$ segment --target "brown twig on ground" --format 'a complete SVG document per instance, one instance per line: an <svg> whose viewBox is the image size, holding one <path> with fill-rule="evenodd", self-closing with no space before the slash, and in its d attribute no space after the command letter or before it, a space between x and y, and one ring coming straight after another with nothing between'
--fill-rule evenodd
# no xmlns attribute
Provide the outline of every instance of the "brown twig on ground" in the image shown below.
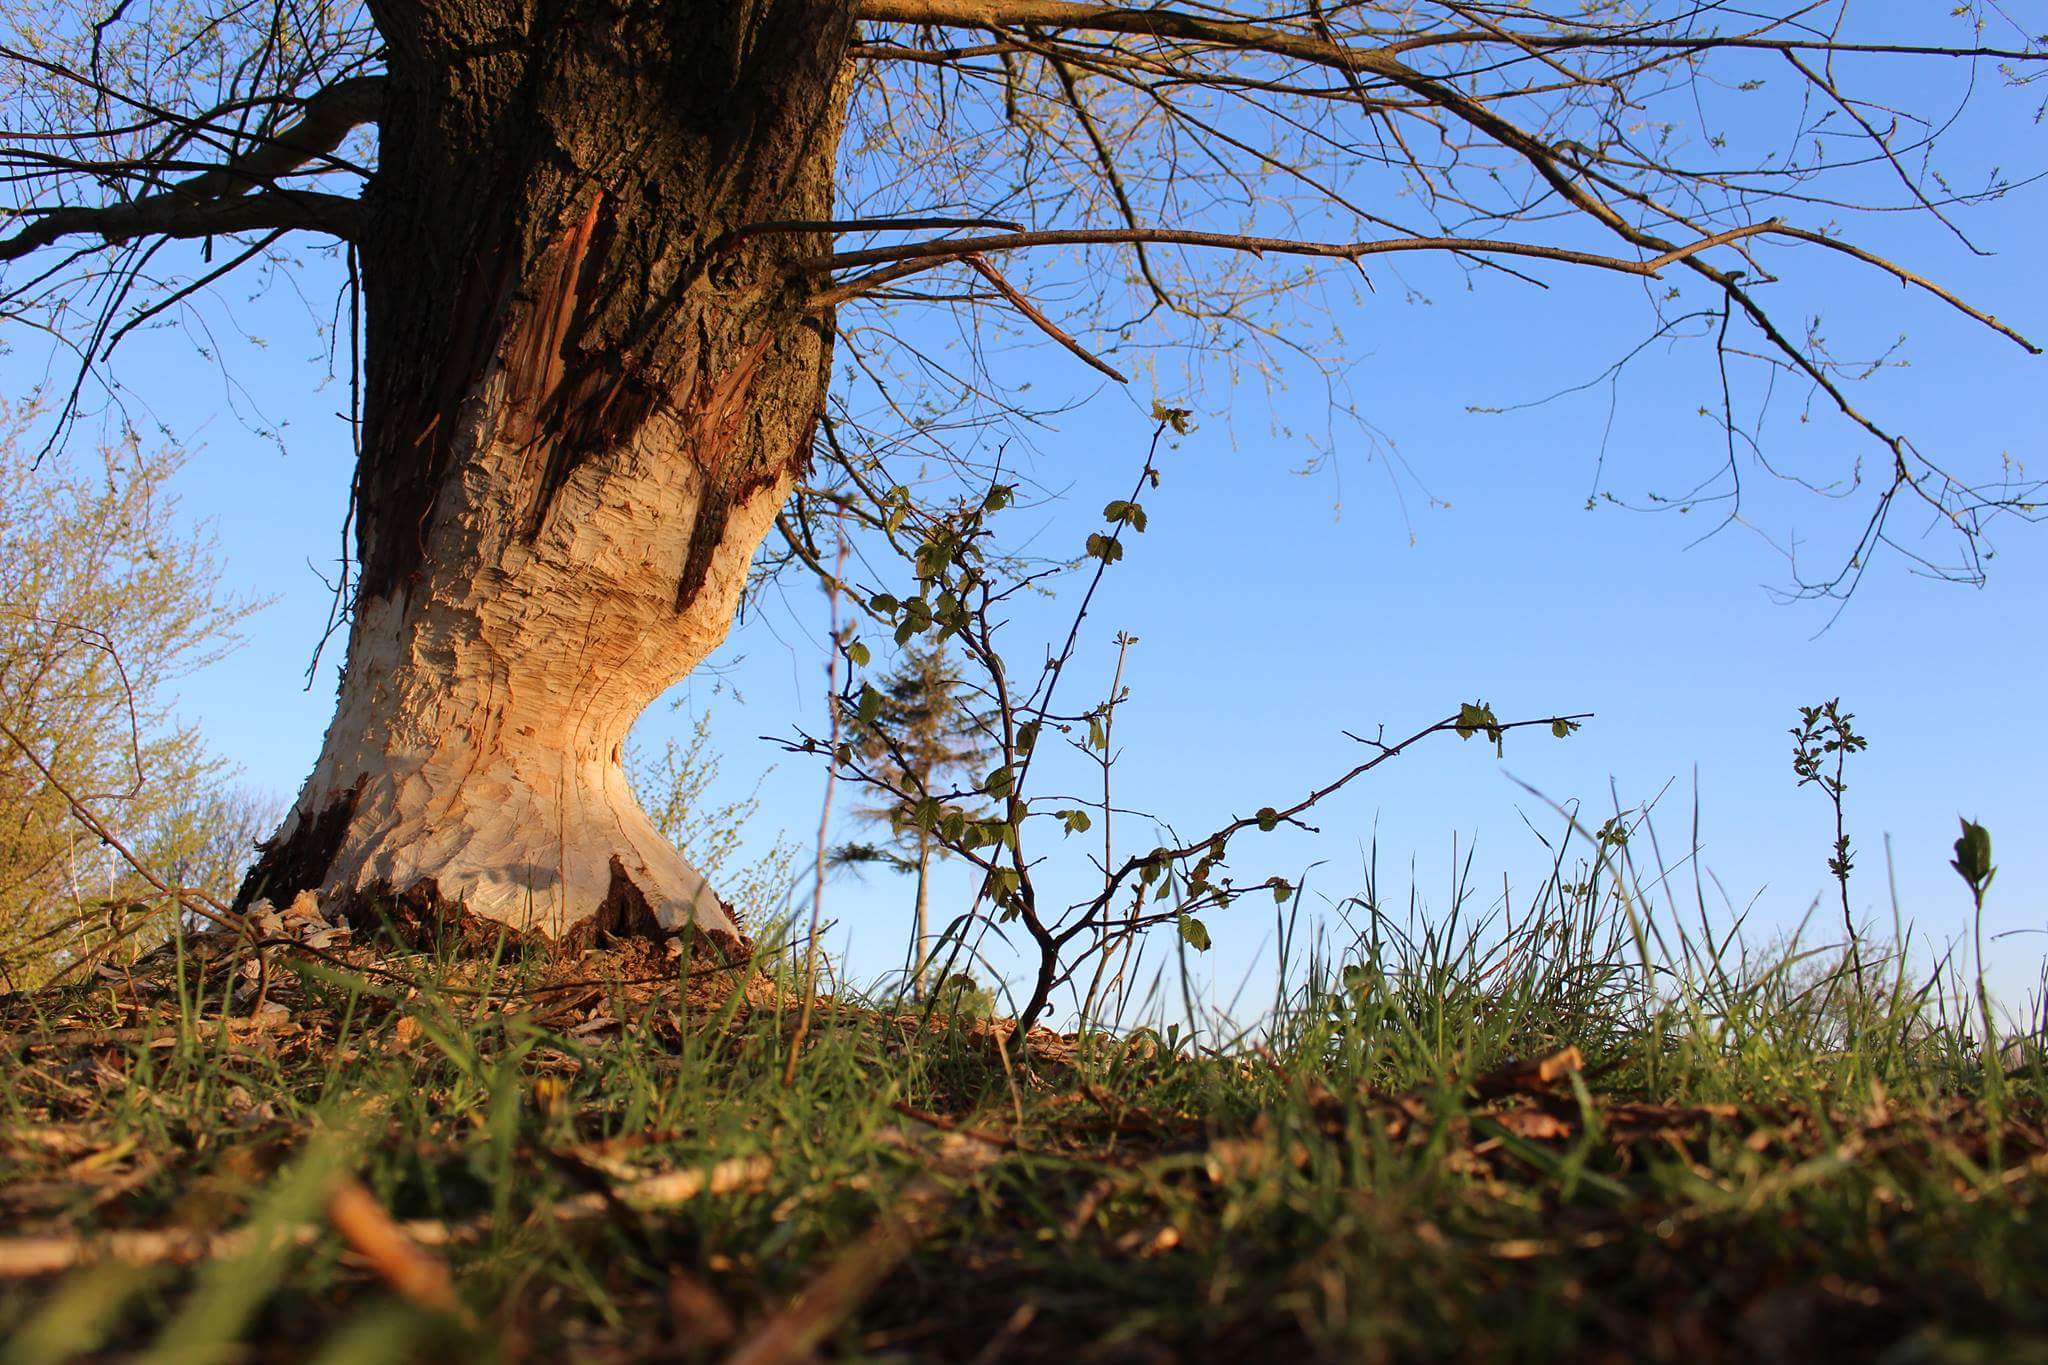
<svg viewBox="0 0 2048 1365"><path fill-rule="evenodd" d="M897 1113L914 1121L948 1134L952 1134L1002 1150L1022 1150L1016 1141L966 1127L951 1119L897 1101L889 1107Z"/></svg>
<svg viewBox="0 0 2048 1365"><path fill-rule="evenodd" d="M113 1231L93 1238L71 1235L27 1236L0 1239L0 1279L32 1278L62 1273L86 1264L107 1261L136 1265L188 1264L200 1260L231 1255L246 1244L246 1233L205 1233L182 1229ZM296 1229L287 1245L301 1245L319 1235L317 1228Z"/></svg>
<svg viewBox="0 0 2048 1365"><path fill-rule="evenodd" d="M180 1229L117 1231L91 1236L64 1234L0 1238L0 1279L28 1278L60 1273L87 1264L110 1260L135 1265L185 1264L246 1251L256 1231L245 1228L219 1234ZM534 1214L535 1220L574 1223L602 1217L618 1202L635 1209L672 1208L699 1197L747 1192L764 1188L775 1167L765 1155L724 1160L708 1168L670 1172L623 1184L609 1191L584 1193L543 1207ZM481 1239L493 1229L493 1219L484 1216L456 1223L425 1219L391 1221L388 1235L403 1237L415 1248L466 1244ZM287 1226L272 1232L279 1248L309 1246L326 1234L326 1228L310 1223ZM358 1252L369 1255L337 1220L335 1228ZM358 1204L344 1210L343 1217L363 1212ZM360 1234L368 1225L359 1221L350 1226Z"/></svg>
<svg viewBox="0 0 2048 1365"><path fill-rule="evenodd" d="M895 1144L916 1152L928 1169L905 1186L865 1233L838 1251L781 1312L753 1332L726 1359L726 1365L791 1365L809 1358L811 1351L864 1302L904 1258L941 1225L941 1214L957 1195L942 1177L967 1178L1001 1158L1006 1146L954 1131L937 1149L914 1145L900 1133Z"/></svg>
<svg viewBox="0 0 2048 1365"><path fill-rule="evenodd" d="M231 1038L237 1032L253 1033L274 1030L289 1023L266 1015L261 1018L222 1020L208 1019L194 1020L177 1027L130 1027L99 1029L66 1029L41 1036L22 1034L0 1034L0 1055L44 1048L83 1048L135 1046L150 1048L172 1044L185 1037L209 1037L226 1031Z"/></svg>
<svg viewBox="0 0 2048 1365"><path fill-rule="evenodd" d="M1472 1081L1470 1088L1483 1098L1495 1098L1512 1094L1541 1093L1571 1073L1584 1071L1584 1058L1577 1046L1567 1046L1561 1050L1539 1057L1522 1059Z"/></svg>
<svg viewBox="0 0 2048 1365"><path fill-rule="evenodd" d="M447 1264L424 1249L393 1220L377 1197L359 1182L351 1178L338 1181L327 1202L327 1216L335 1231L393 1293L414 1305L431 1311L453 1314L461 1311Z"/></svg>

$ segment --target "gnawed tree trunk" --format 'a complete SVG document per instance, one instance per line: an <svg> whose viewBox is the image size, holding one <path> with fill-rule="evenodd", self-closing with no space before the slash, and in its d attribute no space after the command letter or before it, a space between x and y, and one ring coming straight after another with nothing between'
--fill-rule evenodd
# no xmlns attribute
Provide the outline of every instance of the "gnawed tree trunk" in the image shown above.
<svg viewBox="0 0 2048 1365"><path fill-rule="evenodd" d="M362 573L338 708L317 767L241 893L281 901L307 888L355 913L443 920L466 913L545 934L700 931L729 952L742 948L743 927L641 813L620 766L627 730L649 702L698 664L725 637L751 557L805 461L830 371L830 325L808 315L783 263L828 249L817 231L761 230L762 225L829 218L851 15L839 0L559 0L546 6L483 0L419 10L389 0L374 7L390 46L391 89L360 259L367 308L363 445L356 495Z"/></svg>

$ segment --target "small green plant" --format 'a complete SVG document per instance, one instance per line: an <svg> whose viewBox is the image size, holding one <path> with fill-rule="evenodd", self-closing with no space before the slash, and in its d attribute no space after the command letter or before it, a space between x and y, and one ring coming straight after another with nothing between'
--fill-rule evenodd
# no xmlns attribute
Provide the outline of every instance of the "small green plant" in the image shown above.
<svg viewBox="0 0 2048 1365"><path fill-rule="evenodd" d="M1985 979L1982 922L1985 897L1996 873L1988 830L1978 823L1959 817L1962 831L1954 844L1954 856L1951 865L1969 888L1973 899L1973 941L1976 975L1976 996L1983 1033L1983 1046L1987 1077L2001 1076L1997 1031Z"/></svg>
<svg viewBox="0 0 2048 1365"><path fill-rule="evenodd" d="M795 884L797 844L785 833L757 857L746 859L747 830L759 808L759 784L744 797L718 801L712 794L719 781L721 761L711 744L711 715L707 712L698 716L687 742L667 741L658 755L636 748L629 749L627 766L636 794L657 830L715 885L748 926L763 926L786 910Z"/></svg>
<svg viewBox="0 0 2048 1365"><path fill-rule="evenodd" d="M993 992L981 986L971 975L956 972L947 976L934 987L933 994L938 1003L938 1013L945 1017L976 1020L987 1020L996 1018L998 1002Z"/></svg>
<svg viewBox="0 0 2048 1365"><path fill-rule="evenodd" d="M1839 697L1820 704L1800 707L1800 724L1791 730L1795 743L1793 765L1799 786L1817 785L1832 805L1836 835L1827 865L1838 886L1849 961L1859 996L1865 989L1859 934L1850 904L1849 885L1852 868L1851 842L1845 827L1844 801L1846 756L1867 749L1867 741L1853 730L1853 714L1841 711Z"/></svg>

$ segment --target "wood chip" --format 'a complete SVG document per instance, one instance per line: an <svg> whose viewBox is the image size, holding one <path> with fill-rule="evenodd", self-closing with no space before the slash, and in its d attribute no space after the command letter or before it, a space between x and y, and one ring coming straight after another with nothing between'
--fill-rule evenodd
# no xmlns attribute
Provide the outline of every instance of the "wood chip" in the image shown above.
<svg viewBox="0 0 2048 1365"><path fill-rule="evenodd" d="M426 1251L393 1220L376 1196L355 1179L338 1181L327 1202L328 1221L348 1246L366 1261L374 1274L402 1299L431 1311L453 1313L459 1308L447 1264Z"/></svg>

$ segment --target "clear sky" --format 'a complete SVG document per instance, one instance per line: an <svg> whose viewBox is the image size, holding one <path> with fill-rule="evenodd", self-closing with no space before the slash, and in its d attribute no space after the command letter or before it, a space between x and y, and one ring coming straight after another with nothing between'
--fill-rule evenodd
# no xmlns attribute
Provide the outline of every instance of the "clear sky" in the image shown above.
<svg viewBox="0 0 2048 1365"><path fill-rule="evenodd" d="M1788 731L1800 705L1839 696L1871 743L1849 768L1848 827L1858 851L1853 903L1881 927L1890 923L1886 839L1902 911L1936 942L1967 930L1967 893L1946 863L1960 813L1989 826L2000 868L1987 920L1995 988L2014 1005L2035 985L2048 939L2048 743L2031 710L2047 660L2048 531L2011 523L1993 532L1989 583L1978 589L1916 577L1897 556L1879 561L1847 606L1777 601L1789 567L1762 536L1701 510L1683 516L1587 506L1610 413L1604 389L1507 415L1468 410L1523 402L1592 378L1640 336L1643 316L1632 284L1545 270L1548 293L1423 265L1408 273L1426 298L1386 287L1336 316L1351 344L1353 399L1399 451L1395 461L1338 428L1339 455L1316 474L1295 474L1311 450L1287 431L1329 428L1316 388L1191 396L1209 416L1167 456L1165 486L1145 498L1152 526L1110 574L1075 673L1076 695L1100 695L1118 629L1133 632L1117 800L1168 818L1184 833L1291 798L1356 760L1344 732L1403 734L1481 697L1505 719L1566 711L1596 714L1570 741L1511 735L1505 755L1445 737L1376 773L1316 816L1320 837L1285 831L1237 851L1238 872L1309 877L1311 906L1358 890L1363 846L1377 834L1384 882L1442 908L1454 854L1477 847L1473 883L1526 897L1548 860L1523 817L1548 832L1556 822L1514 779L1604 814L1658 796L1667 850L1687 838L1698 791L1702 863L1765 940L1834 894L1825 866L1833 820L1820 792L1795 788ZM336 269L310 255L299 289L224 301L267 346L228 343L241 398L173 332L131 341L122 372L138 399L197 450L180 486L187 514L217 527L233 591L268 598L241 651L181 684L181 708L254 785L287 797L313 762L333 698L334 648L309 690L300 677L326 618L348 474L345 385L314 386L327 364L307 318L329 316ZM1850 352L1906 334L1905 367L1882 371L1858 389L1871 406L1980 475L2007 458L2047 472L2048 364L1869 275L1820 265L1786 308L1816 314ZM762 784L757 845L783 830L814 839L823 773L757 737L823 723L823 595L795 579L733 634L716 671L650 712L639 733L653 743L710 713L730 793ZM1149 431L1150 380L1120 392L1052 347L1028 362L1044 388L1078 400L1040 439L1031 473L1069 497L1043 514L1045 544L1080 544L1105 499L1126 493ZM1705 351L1648 355L1622 388L1600 485L1625 496L1680 487L1717 460L1717 430L1698 413L1717 394ZM2033 259L2044 196L2026 191L1968 220L1995 255L1974 259L1924 225L1895 224L1886 243L2026 332L2048 335L2048 286ZM879 975L899 960L909 884L874 874L833 879L825 907L856 976ZM1796 494L1750 467L1750 514L1764 532L1808 546L1810 568L1842 552L1859 510ZM1214 919L1209 967L1224 995L1270 961L1271 903ZM1846 468L1861 451L1847 426L1824 415L1779 427L1773 450L1794 466ZM1981 160L2039 161L2042 127L2016 120L1979 130ZM1012 627L1018 658L1034 657L1060 597ZM282 450L230 414L231 401L285 426ZM34 379L26 351L0 368L15 395ZM949 877L940 911L967 890Z"/></svg>

